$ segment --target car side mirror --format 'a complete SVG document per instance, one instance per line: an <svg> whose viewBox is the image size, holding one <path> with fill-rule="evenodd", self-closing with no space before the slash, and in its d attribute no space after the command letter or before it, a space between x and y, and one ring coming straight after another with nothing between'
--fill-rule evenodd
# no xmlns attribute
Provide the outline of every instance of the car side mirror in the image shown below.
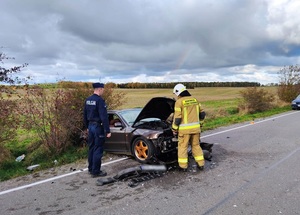
<svg viewBox="0 0 300 215"><path fill-rule="evenodd" d="M123 127L121 122L115 122L114 125L114 127Z"/></svg>

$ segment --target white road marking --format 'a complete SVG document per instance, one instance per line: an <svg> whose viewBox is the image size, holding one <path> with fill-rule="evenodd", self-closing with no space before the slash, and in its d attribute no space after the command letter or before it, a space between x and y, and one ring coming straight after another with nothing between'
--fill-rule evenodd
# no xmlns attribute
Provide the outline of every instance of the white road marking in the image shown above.
<svg viewBox="0 0 300 215"><path fill-rule="evenodd" d="M36 182L26 185L14 188L0 192L0 195L6 194L11 192L16 191L30 187L31 187L44 183L51 181L57 180L57 179L65 177L76 174L81 172L89 170L87 169L89 168L84 168L86 169L83 169L75 171L65 174L54 177L40 181ZM102 166L105 166L114 163L122 161L128 159L127 156L126 158L122 158L117 160L115 160L108 162L102 164Z"/></svg>

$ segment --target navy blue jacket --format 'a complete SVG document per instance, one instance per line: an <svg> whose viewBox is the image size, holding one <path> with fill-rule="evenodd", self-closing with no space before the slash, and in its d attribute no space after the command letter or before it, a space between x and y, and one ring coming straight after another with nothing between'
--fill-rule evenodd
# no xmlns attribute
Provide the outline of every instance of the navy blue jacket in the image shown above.
<svg viewBox="0 0 300 215"><path fill-rule="evenodd" d="M105 102L102 97L97 95L98 94L94 94L92 95L86 99L84 107L84 123L87 129L90 122L96 122L102 125L106 133L110 133L109 121L108 120L107 107Z"/></svg>

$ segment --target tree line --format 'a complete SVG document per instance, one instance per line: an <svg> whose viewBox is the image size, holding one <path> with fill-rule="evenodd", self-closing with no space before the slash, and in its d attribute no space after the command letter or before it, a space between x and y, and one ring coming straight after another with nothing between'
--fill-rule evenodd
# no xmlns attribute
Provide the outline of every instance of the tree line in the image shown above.
<svg viewBox="0 0 300 215"><path fill-rule="evenodd" d="M261 86L261 84L257 82L180 82L184 85L189 89L193 89L199 87L257 87ZM108 84L113 84L115 88L128 88L132 89L151 88L173 88L176 84L180 83L178 82L158 83L146 83L133 82L129 83L125 83L119 84L110 83Z"/></svg>
<svg viewBox="0 0 300 215"><path fill-rule="evenodd" d="M161 88L165 88L172 89L178 82L158 83L145 83L135 82L116 84L118 83L109 82L104 84L108 88L132 89L142 89ZM256 82L180 82L181 83L185 85L188 89L192 89L200 87L257 87L262 86L260 83ZM55 88L55 87L67 89L74 89L79 87L84 88L91 88L91 83L87 82L83 82L63 81L59 81L56 83L48 84L39 84L37 85L43 88Z"/></svg>

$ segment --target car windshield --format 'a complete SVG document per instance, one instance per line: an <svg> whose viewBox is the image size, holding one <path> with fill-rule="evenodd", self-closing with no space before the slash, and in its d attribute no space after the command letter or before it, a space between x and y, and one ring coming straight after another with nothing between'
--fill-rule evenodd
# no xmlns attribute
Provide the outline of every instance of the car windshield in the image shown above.
<svg viewBox="0 0 300 215"><path fill-rule="evenodd" d="M141 111L143 109L139 108L134 109L126 110L125 110L121 112L120 113L120 114L125 121L130 125L133 125L134 122Z"/></svg>
<svg viewBox="0 0 300 215"><path fill-rule="evenodd" d="M295 100L300 100L300 95L298 95Z"/></svg>

